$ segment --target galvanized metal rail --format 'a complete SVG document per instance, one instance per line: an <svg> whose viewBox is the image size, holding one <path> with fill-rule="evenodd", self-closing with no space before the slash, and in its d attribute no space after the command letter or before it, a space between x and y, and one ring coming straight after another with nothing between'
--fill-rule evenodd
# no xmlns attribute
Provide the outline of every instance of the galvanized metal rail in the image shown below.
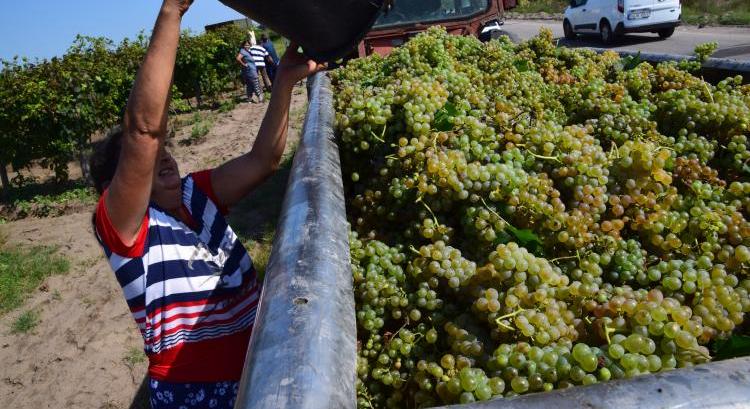
<svg viewBox="0 0 750 409"><path fill-rule="evenodd" d="M334 116L330 81L325 74L317 74L309 85L309 104L302 137L293 163L275 239L264 281L264 288L248 352L235 409L280 409L303 408L307 409L352 408L356 407L356 325L345 206L338 151L333 132Z"/></svg>
<svg viewBox="0 0 750 409"><path fill-rule="evenodd" d="M731 76L742 75L745 83L750 82L750 61L739 60L728 58L708 58L703 64L701 73L708 81L717 82L722 79ZM598 53L602 53L606 51L615 51L621 56L637 56L644 61L652 63L657 63L671 61L690 60L694 60L695 56L688 56L675 54L655 53L631 51L623 51L591 47L590 49Z"/></svg>
<svg viewBox="0 0 750 409"><path fill-rule="evenodd" d="M566 389L520 396L509 399L499 399L463 405L452 405L434 409L537 409L543 408L566 409L595 409L614 408L618 409L679 408L699 409L704 408L750 408L750 357L717 362L650 375L586 386L578 386Z"/></svg>

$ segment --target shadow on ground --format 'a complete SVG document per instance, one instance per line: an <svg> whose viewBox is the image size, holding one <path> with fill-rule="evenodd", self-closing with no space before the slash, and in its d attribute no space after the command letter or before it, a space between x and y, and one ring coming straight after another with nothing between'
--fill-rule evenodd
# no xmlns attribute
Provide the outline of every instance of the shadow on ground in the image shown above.
<svg viewBox="0 0 750 409"><path fill-rule="evenodd" d="M151 409L149 398L149 393L148 376L145 376L138 389L134 397L132 402L129 407L129 409Z"/></svg>
<svg viewBox="0 0 750 409"><path fill-rule="evenodd" d="M289 154L284 158L277 172L231 210L228 220L233 229L240 237L257 241L267 240L268 233L275 230L275 224L279 216L292 164L293 155Z"/></svg>

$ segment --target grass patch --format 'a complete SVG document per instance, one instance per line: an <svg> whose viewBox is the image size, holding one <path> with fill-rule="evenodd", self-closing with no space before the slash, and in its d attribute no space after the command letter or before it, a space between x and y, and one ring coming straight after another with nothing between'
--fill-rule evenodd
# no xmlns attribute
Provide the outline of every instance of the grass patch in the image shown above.
<svg viewBox="0 0 750 409"><path fill-rule="evenodd" d="M147 358L142 348L138 347L131 347L126 353L123 360L128 367L133 368L137 365L145 362Z"/></svg>
<svg viewBox="0 0 750 409"><path fill-rule="evenodd" d="M187 125L193 125L189 136L179 142L180 145L187 146L197 144L203 142L205 138L212 128L214 124L213 119L213 115L209 114L203 115L197 111L190 119L183 123Z"/></svg>
<svg viewBox="0 0 750 409"><path fill-rule="evenodd" d="M7 196L0 203L0 215L3 219L12 220L22 219L28 217L51 217L66 214L69 210L95 204L98 197L94 189L87 185L81 179L75 181L61 182L52 181L40 183L34 181L28 182L11 190Z"/></svg>
<svg viewBox="0 0 750 409"><path fill-rule="evenodd" d="M253 239L240 236L241 241L248 251L248 253L252 260L260 281L262 281L264 277L272 249L272 246L275 235L275 224L267 223L265 227L266 229L259 239Z"/></svg>
<svg viewBox="0 0 750 409"><path fill-rule="evenodd" d="M21 314L11 325L11 333L16 334L24 334L29 332L37 326L39 322L39 315L36 311L28 310Z"/></svg>
<svg viewBox="0 0 750 409"><path fill-rule="evenodd" d="M516 8L509 11L519 13L537 13L541 12L552 13L562 13L569 3L569 2L557 0L519 0Z"/></svg>
<svg viewBox="0 0 750 409"><path fill-rule="evenodd" d="M70 266L68 261L63 257L57 254L56 250L48 247L35 247L27 249L11 248L0 250L0 314L19 307L32 291L36 288L48 277L52 275L66 273Z"/></svg>
<svg viewBox="0 0 750 409"><path fill-rule="evenodd" d="M218 112L221 113L225 113L230 112L235 109L235 108L237 104L233 98L229 98L231 99L226 99L219 103Z"/></svg>
<svg viewBox="0 0 750 409"><path fill-rule="evenodd" d="M708 24L731 25L750 25L750 3L746 0L682 0L682 17L684 22L691 24Z"/></svg>

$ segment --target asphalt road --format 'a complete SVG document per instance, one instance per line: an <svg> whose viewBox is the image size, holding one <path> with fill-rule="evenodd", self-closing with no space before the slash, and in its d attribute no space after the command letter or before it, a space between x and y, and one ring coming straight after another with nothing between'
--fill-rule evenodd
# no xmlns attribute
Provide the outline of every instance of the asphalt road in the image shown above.
<svg viewBox="0 0 750 409"><path fill-rule="evenodd" d="M713 41L718 42L719 47L713 57L730 58L740 60L750 60L750 28L732 27L710 27L698 28L694 26L682 26L677 28L673 36L665 40L660 40L656 34L646 33L640 34L628 34L618 40L611 48L617 50L641 51L646 52L691 55L695 46L702 43ZM576 40L570 41L563 39L562 21L546 20L506 20L504 29L524 40L537 34L540 28L545 27L551 28L555 37L561 39L559 44L571 47L605 47L596 36L580 37Z"/></svg>

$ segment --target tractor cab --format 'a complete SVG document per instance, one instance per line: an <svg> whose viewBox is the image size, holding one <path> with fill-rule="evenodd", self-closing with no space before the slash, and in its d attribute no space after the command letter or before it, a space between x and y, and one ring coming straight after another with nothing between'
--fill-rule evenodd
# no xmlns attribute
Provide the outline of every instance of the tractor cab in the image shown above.
<svg viewBox="0 0 750 409"><path fill-rule="evenodd" d="M506 34L502 29L504 10L516 7L516 0L394 0L378 18L370 31L359 45L358 54L361 57L375 53L382 55L386 55L394 48L404 43L411 37L433 25L443 26L449 33L457 35L473 35L484 41Z"/></svg>

